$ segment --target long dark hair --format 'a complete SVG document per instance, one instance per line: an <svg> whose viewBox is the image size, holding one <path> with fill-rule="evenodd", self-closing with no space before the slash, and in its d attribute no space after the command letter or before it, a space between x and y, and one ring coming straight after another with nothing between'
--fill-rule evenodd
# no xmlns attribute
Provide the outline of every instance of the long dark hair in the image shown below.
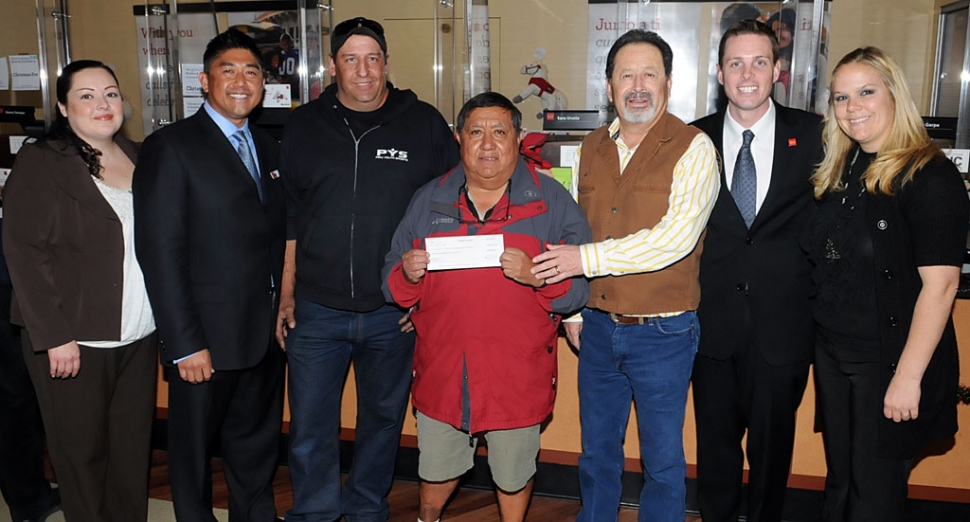
<svg viewBox="0 0 970 522"><path fill-rule="evenodd" d="M72 146L76 148L88 168L91 175L101 180L101 167L99 159L103 152L92 146L76 134L70 126L67 117L63 115L59 109L55 109L56 117L50 129L39 141L47 141L56 140L66 142L68 147ZM100 68L108 72L115 81L115 83L120 85L114 71L102 62L94 60L78 60L72 62L63 68L56 82L56 94L58 103L67 106L68 102L68 95L72 86L73 76L81 70L93 68Z"/></svg>

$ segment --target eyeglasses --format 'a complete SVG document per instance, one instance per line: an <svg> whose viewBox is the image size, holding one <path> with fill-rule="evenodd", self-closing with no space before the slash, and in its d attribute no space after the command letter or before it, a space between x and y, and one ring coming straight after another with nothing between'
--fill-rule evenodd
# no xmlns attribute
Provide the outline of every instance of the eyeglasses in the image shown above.
<svg viewBox="0 0 970 522"><path fill-rule="evenodd" d="M357 17L340 23L333 29L332 38L337 39L348 35L354 30L358 28L363 28L371 31L381 38L384 38L384 28L377 22L361 17Z"/></svg>

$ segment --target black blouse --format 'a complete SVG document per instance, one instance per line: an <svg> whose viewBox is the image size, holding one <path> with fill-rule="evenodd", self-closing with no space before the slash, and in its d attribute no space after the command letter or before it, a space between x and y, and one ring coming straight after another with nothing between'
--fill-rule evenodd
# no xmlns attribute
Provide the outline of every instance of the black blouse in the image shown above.
<svg viewBox="0 0 970 522"><path fill-rule="evenodd" d="M836 345L847 350L866 353L869 360L878 360L879 332L876 306L876 287L872 240L866 218L866 208L869 197L860 179L876 156L856 149L843 177L844 191L828 193L818 205L811 248L815 268L813 277L818 293L814 306L814 316L820 331Z"/></svg>
<svg viewBox="0 0 970 522"><path fill-rule="evenodd" d="M941 265L961 267L965 250L970 206L963 181L954 165L940 153L918 171L909 183L894 187L893 195L861 193L865 232L871 245L868 266L872 271L872 284L875 290L870 303L860 303L861 308L874 310L878 332L878 358L880 394L885 394L907 340L922 282L918 271L920 267ZM911 459L929 442L950 437L957 431L957 405L953 396L959 382L959 366L955 332L951 319L947 323L922 379L919 418L912 421L898 424L879 415L879 436L873 441L881 458ZM815 235L806 242L823 285L834 291L831 282L825 284L824 270L832 270L825 256L827 242L820 224L827 221L821 216L842 205L843 194L847 205L858 190L851 187L846 191L830 193L819 203ZM857 361L868 360L870 354L859 350L858 345L867 340L835 339L840 357L854 357ZM828 324L843 331L856 325L845 326L824 304L819 304L822 315L828 314ZM846 279L857 284L864 279L851 274L862 274L865 268L857 267ZM856 344L855 351L840 350L842 346ZM849 257L857 261L864 256L857 254ZM845 298L857 301L855 297L844 293ZM852 246L859 247L858 236ZM836 253L843 254L833 242Z"/></svg>

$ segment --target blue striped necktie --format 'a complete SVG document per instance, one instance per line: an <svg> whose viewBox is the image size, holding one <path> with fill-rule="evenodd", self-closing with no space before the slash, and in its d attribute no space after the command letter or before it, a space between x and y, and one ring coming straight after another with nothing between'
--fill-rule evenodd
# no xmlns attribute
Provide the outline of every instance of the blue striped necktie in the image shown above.
<svg viewBox="0 0 970 522"><path fill-rule="evenodd" d="M244 130L239 129L232 136L237 144L236 151L256 184L261 203L263 199L263 194L259 172L252 155L249 145L249 141Z"/></svg>

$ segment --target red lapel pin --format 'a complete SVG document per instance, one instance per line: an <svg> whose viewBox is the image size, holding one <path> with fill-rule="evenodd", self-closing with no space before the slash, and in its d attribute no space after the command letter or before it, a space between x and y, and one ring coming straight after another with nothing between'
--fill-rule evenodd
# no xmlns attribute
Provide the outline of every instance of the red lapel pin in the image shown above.
<svg viewBox="0 0 970 522"><path fill-rule="evenodd" d="M788 145L789 147L793 147L797 146L797 139L795 138L789 138L788 141Z"/></svg>

